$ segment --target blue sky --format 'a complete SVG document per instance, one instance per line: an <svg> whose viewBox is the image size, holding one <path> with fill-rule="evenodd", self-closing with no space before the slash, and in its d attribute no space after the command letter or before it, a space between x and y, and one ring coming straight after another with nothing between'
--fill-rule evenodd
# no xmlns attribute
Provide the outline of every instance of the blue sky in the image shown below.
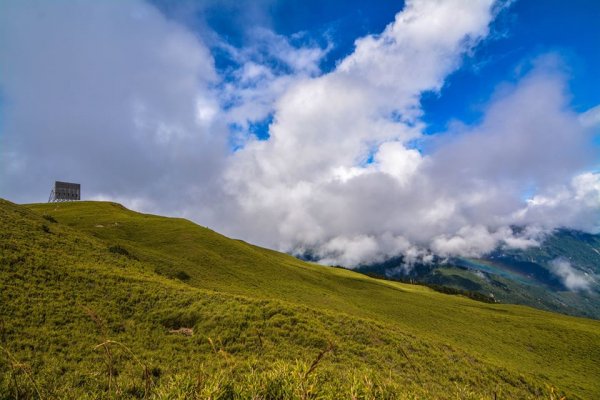
<svg viewBox="0 0 600 400"><path fill-rule="evenodd" d="M570 1L552 0L542 1L522 0L513 2L500 12L491 25L492 33L469 55L465 57L463 66L447 77L442 93L424 93L422 100L428 134L446 130L450 121L456 120L471 123L482 117L482 110L500 83L516 81L531 69L533 60L542 54L553 53L559 55L569 79L568 83L572 97L572 106L577 111L582 112L600 103L600 80L597 75L600 70L600 30L597 25L600 18L600 2L593 0L578 0ZM207 29L214 31L218 36L236 47L253 46L252 40L248 34L249 28L263 27L290 38L301 33L301 38L291 42L299 46L309 41L324 47L330 42L332 48L320 63L323 74L331 71L339 60L353 52L355 39L370 34L378 34L394 19L395 14L404 7L401 1L378 0L370 1L359 0L339 1L302 0L210 3L203 1L176 2L153 0L154 4L166 15L185 24L199 35L204 35ZM214 51L217 65L224 76L234 63L218 51ZM266 136L265 128L261 126L260 135Z"/></svg>
<svg viewBox="0 0 600 400"><path fill-rule="evenodd" d="M550 230L562 227L600 233L600 51L600 1L413 0L407 3L387 1L168 0L70 1L4 0L0 4L0 196L18 202L44 201L54 180L80 182L87 199L118 201L136 210L186 217L230 236L291 253L312 252L322 263L352 266L400 255L412 260L427 260L436 256L478 256L501 246L522 248L534 245Z"/></svg>
<svg viewBox="0 0 600 400"><path fill-rule="evenodd" d="M424 103L428 121L435 127L441 128L449 120L456 118L470 122L480 116L480 105L486 102L498 83L505 81L515 81L531 68L531 60L542 54L555 53L561 57L570 77L569 84L573 98L572 103L575 110L582 112L600 103L600 80L597 73L600 69L600 31L597 26L597 22L600 18L600 3L596 1L577 0L573 1L547 0L549 1L518 1L512 4L509 9L500 14L493 26L497 33L497 37L487 40L477 50L473 58L467 60L464 67L450 76L440 97L435 96L427 97Z"/></svg>

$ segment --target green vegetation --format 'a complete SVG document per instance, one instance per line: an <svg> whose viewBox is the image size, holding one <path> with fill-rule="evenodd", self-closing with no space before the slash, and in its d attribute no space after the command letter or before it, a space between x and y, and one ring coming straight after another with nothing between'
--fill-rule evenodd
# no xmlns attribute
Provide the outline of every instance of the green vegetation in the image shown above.
<svg viewBox="0 0 600 400"><path fill-rule="evenodd" d="M413 281L409 278L401 277L403 276L395 277L387 277L387 276L372 272L365 272L365 275L375 278L407 283L422 285L441 293L464 296L471 299L487 303L497 303L496 299L492 296L486 295L476 291L467 290L453 286L448 286L432 283L420 281Z"/></svg>
<svg viewBox="0 0 600 400"><path fill-rule="evenodd" d="M438 398L466 399L559 398L564 393L570 398L596 398L600 396L600 322L539 311L525 307L483 303L460 296L442 294L425 287L375 279L346 270L305 263L284 254L232 240L185 220L139 214L112 203L85 202L20 206L0 200L0 398L132 398L267 399L292 398L405 399Z"/></svg>

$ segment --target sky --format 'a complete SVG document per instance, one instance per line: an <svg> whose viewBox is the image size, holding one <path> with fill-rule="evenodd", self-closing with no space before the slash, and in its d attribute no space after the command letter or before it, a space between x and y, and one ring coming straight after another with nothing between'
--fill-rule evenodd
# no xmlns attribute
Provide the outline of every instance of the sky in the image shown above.
<svg viewBox="0 0 600 400"><path fill-rule="evenodd" d="M319 1L315 0L187 0L179 1L5 0L0 3L0 197L19 203L46 201L54 180L81 182L83 199L116 201L139 211L185 217L230 236L332 265L353 267L402 255L407 263L429 261L435 257L480 256L499 247L524 248L538 244L551 230L562 227L600 233L600 25L600 2L593 0L558 1L506 0Z"/></svg>

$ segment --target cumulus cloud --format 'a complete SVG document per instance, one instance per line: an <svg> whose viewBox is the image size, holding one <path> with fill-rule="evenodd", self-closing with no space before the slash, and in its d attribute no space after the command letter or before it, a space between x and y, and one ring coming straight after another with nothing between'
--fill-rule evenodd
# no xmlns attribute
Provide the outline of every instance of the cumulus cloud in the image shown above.
<svg viewBox="0 0 600 400"><path fill-rule="evenodd" d="M275 33L267 29L257 27L248 31L247 35L251 45L241 48L235 47L224 41L220 41L215 45L227 54L232 62L231 73L222 85L220 92L221 101L225 109L222 117L230 124L234 125L236 129L232 138L233 144L241 147L254 133L250 128L253 123L261 122L270 116L277 100L293 84L300 79L307 79L320 74L320 64L331 46L323 47L309 41L299 46L294 46L291 39ZM304 36L300 32L297 37Z"/></svg>
<svg viewBox="0 0 600 400"><path fill-rule="evenodd" d="M586 111L580 115L580 120L582 124L587 127L596 127L596 128L600 127L600 104Z"/></svg>
<svg viewBox="0 0 600 400"><path fill-rule="evenodd" d="M232 158L225 175L228 193L235 199L236 221L244 221L232 231L259 243L298 254L308 252L325 263L353 266L401 254L412 257L429 257L431 252L441 256L459 255L480 256L499 246L523 248L539 244L539 229L597 223L599 204L592 199L597 190L586 185L587 206L549 220L533 202L525 202L522 196L533 188L536 194L553 193L595 159L589 145L590 135L569 108L564 75L553 56L543 57L519 83L502 87L490 102L480 123L428 139L423 136L419 98L422 92L441 89L445 78L486 34L494 12L491 2L414 2L410 2L382 34L357 40L355 52L340 62L338 68L330 74L297 82L277 101L270 141L251 141ZM423 153L411 145L416 141L425 142L430 151ZM524 224L539 228L516 232L510 226Z"/></svg>
<svg viewBox="0 0 600 400"><path fill-rule="evenodd" d="M600 232L600 173L585 172L575 176L564 184L557 184L528 199L526 206L515 213L515 221L521 224L536 224L547 228L556 227L568 227L594 233Z"/></svg>
<svg viewBox="0 0 600 400"><path fill-rule="evenodd" d="M370 153L386 142L402 143L420 136L420 124L417 119L420 93L427 90L437 90L442 86L445 75L457 67L461 56L487 33L492 14L492 2L474 2L457 1L437 8L430 2L410 2L381 35L367 37L357 41L355 52L342 61L333 73L311 79L300 79L284 93L276 104L274 121L270 129L270 141L248 143L232 160L225 177L229 193L239 201L240 218L254 219L256 215L265 215L263 226L255 231L260 242L272 245L274 237L281 237L280 248L304 242L319 242L337 229L325 228L322 218L337 211L331 209L337 201L360 202L369 201L347 191L362 185L385 188L389 179L394 184L394 178L387 174L365 177L368 170L359 166L368 160ZM378 165L406 178L414 168L411 162L401 162L402 158L386 156L385 147L390 148L395 144L387 143L378 158ZM347 216L331 215L330 224L344 225L353 224L354 215ZM403 152L417 158L415 151L402 148ZM354 236L366 233L360 230L344 233ZM354 184L342 183L351 176ZM437 35L430 30L437 26Z"/></svg>
<svg viewBox="0 0 600 400"><path fill-rule="evenodd" d="M552 272L558 277L559 277L566 288L571 291L582 291L589 290L593 280L585 274L575 269L568 260L560 258L552 260L549 264Z"/></svg>
<svg viewBox="0 0 600 400"><path fill-rule="evenodd" d="M425 137L420 100L423 93L441 91L446 79L489 33L491 21L503 4L489 0L409 1L382 33L357 39L354 51L324 75L318 66L329 49L303 40L301 45L265 29L250 30L253 46L241 49L212 36L207 46L203 39L140 0L117 2L80 1L62 2L7 1L0 6L0 86L4 98L0 154L0 194L16 201L42 200L53 179L82 181L86 198L112 199L141 210L186 216L235 237L296 254L309 254L326 264L359 265L403 254L407 263L454 255L479 256L500 246L522 248L538 245L545 232L561 226L600 231L600 174L589 171L598 158L591 143L595 131L596 109L579 116L569 108L568 78L553 55L539 58L529 72L511 84L501 85L485 108L480 122L470 125L456 124L447 132ZM217 71L211 51L226 51L233 67ZM252 122L271 120L266 141L251 133Z"/></svg>

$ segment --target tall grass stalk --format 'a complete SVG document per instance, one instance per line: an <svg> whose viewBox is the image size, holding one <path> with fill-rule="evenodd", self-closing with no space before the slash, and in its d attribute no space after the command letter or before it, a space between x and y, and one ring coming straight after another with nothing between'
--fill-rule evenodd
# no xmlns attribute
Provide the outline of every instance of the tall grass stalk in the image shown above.
<svg viewBox="0 0 600 400"><path fill-rule="evenodd" d="M15 386L15 398L18 400L20 396L19 386L17 378L18 372L23 372L26 376L32 385L39 399L44 399L37 384L33 376L32 372L30 368L27 364L20 362L17 358L13 356L9 350L2 346L0 346L0 350L5 354L10 365L12 378Z"/></svg>

